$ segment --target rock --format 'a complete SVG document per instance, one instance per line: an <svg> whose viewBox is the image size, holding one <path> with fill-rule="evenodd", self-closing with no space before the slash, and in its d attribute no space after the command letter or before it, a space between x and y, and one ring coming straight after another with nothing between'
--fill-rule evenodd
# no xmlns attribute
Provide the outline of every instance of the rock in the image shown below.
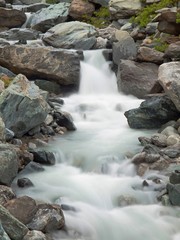
<svg viewBox="0 0 180 240"><path fill-rule="evenodd" d="M0 0L0 7L4 7L2 8L6 7L6 3L5 0Z"/></svg>
<svg viewBox="0 0 180 240"><path fill-rule="evenodd" d="M140 47L138 51L137 57L137 61L144 62L151 62L157 64L162 64L164 60L163 57L164 57L164 53L158 51L154 49L147 47Z"/></svg>
<svg viewBox="0 0 180 240"><path fill-rule="evenodd" d="M5 123L6 127L13 131L16 137L21 137L31 129L36 126L42 123L45 119L47 115L48 111L48 104L43 98L39 89L33 82L29 82L27 78L24 75L20 74L15 77L13 81L6 90L4 90L0 97L0 111L3 119ZM13 120L16 119L16 121Z"/></svg>
<svg viewBox="0 0 180 240"><path fill-rule="evenodd" d="M10 238L12 240L18 240L23 239L23 237L27 234L28 230L28 228L13 216L9 213L9 211L2 206L0 204L0 215L1 223L4 229Z"/></svg>
<svg viewBox="0 0 180 240"><path fill-rule="evenodd" d="M179 82L180 76L180 70L179 72L180 66L180 62L171 62L169 63L165 63L161 65L160 65L159 69L158 78L159 82L162 86L165 92L169 97L175 105L178 111L179 110L180 112L180 80Z"/></svg>
<svg viewBox="0 0 180 240"><path fill-rule="evenodd" d="M134 59L132 58L136 57L137 51L136 45L133 39L127 31L116 30L118 31L115 32L115 41L118 41L113 43L113 50L112 48L113 54L113 62L118 65L121 59Z"/></svg>
<svg viewBox="0 0 180 240"><path fill-rule="evenodd" d="M173 119L177 119L179 117L179 113L170 99L166 96L154 96L142 102L139 108L133 109L125 112L125 115L128 121L129 126L132 128L140 129L141 128L150 129L154 128L158 128L163 124Z"/></svg>
<svg viewBox="0 0 180 240"><path fill-rule="evenodd" d="M142 153L138 153L132 158L132 162L135 164L139 164L145 162L146 154L146 152L140 152Z"/></svg>
<svg viewBox="0 0 180 240"><path fill-rule="evenodd" d="M0 77L4 76L8 76L9 78L13 78L17 75L15 74L8 69L1 66L0 67Z"/></svg>
<svg viewBox="0 0 180 240"><path fill-rule="evenodd" d="M15 151L12 147L11 145L7 144L0 144L0 183L5 185L10 186L10 185L15 177L17 176L18 170L18 162L17 155Z"/></svg>
<svg viewBox="0 0 180 240"><path fill-rule="evenodd" d="M23 196L18 198L10 200L4 205L7 210L16 218L22 223L26 225L27 224L31 221L37 209L35 200L27 196Z"/></svg>
<svg viewBox="0 0 180 240"><path fill-rule="evenodd" d="M6 132L5 125L1 117L0 118L0 142L4 142L6 138Z"/></svg>
<svg viewBox="0 0 180 240"><path fill-rule="evenodd" d="M44 43L52 46L58 48L75 49L88 50L92 48L96 42L96 36L97 32L95 28L92 25L81 22L76 21L72 21L72 22L61 23L50 29L45 33L43 39Z"/></svg>
<svg viewBox="0 0 180 240"><path fill-rule="evenodd" d="M22 45L18 46L19 45L13 46L7 46L0 49L0 65L6 66L8 69L12 69L14 72L18 73L20 72L30 78L41 78L49 80L56 82L63 85L79 85L80 65L79 55L76 52L59 49L56 49L44 47L35 47L31 46L27 47Z"/></svg>
<svg viewBox="0 0 180 240"><path fill-rule="evenodd" d="M21 178L17 180L17 183L18 187L22 188L31 187L35 185L31 182L31 180L27 178L26 178Z"/></svg>
<svg viewBox="0 0 180 240"><path fill-rule="evenodd" d="M137 174L142 177L149 168L149 165L146 163L141 163L141 164L137 166Z"/></svg>
<svg viewBox="0 0 180 240"><path fill-rule="evenodd" d="M52 152L50 152L46 150L40 150L36 149L38 150L34 149L36 150L30 150L34 157L34 160L35 162L47 165L54 165L56 160L55 157L54 153Z"/></svg>
<svg viewBox="0 0 180 240"><path fill-rule="evenodd" d="M91 3L87 1L81 0L72 0L69 11L69 17L70 15L73 19L77 20L81 20L85 17L83 16L92 16L92 15L95 10L95 6Z"/></svg>
<svg viewBox="0 0 180 240"><path fill-rule="evenodd" d="M169 167L170 163L169 161L164 159L165 158L162 158L160 159L149 166L149 169L159 171L163 171Z"/></svg>
<svg viewBox="0 0 180 240"><path fill-rule="evenodd" d="M6 203L10 200L16 197L15 196L15 195L11 188L3 185L0 185L0 205L4 205Z"/></svg>
<svg viewBox="0 0 180 240"><path fill-rule="evenodd" d="M157 134L154 134L151 136L151 140L153 144L159 147L166 147L167 145L167 136L163 134L155 133Z"/></svg>
<svg viewBox="0 0 180 240"><path fill-rule="evenodd" d="M180 136L178 135L172 135L168 137L167 138L167 146L172 146L176 144L180 143Z"/></svg>
<svg viewBox="0 0 180 240"><path fill-rule="evenodd" d="M149 23L148 23L145 29L146 33L149 35L155 34L157 30L158 23L156 22L151 22Z"/></svg>
<svg viewBox="0 0 180 240"><path fill-rule="evenodd" d="M161 131L161 135L162 134L168 137L175 134L178 134L177 130L172 126L167 126Z"/></svg>
<svg viewBox="0 0 180 240"><path fill-rule="evenodd" d="M180 206L180 184L174 184L168 183L167 185L167 189L169 197L169 199L172 205L176 206Z"/></svg>
<svg viewBox="0 0 180 240"><path fill-rule="evenodd" d="M15 9L0 8L0 27L7 27L9 28L20 27L24 24L26 20L26 16L25 13L19 10Z"/></svg>
<svg viewBox="0 0 180 240"><path fill-rule="evenodd" d="M44 3L40 2L41 3L33 3L27 6L23 6L22 10L25 12L28 12L33 13L38 11L42 9L42 8L46 8L49 7L49 4Z"/></svg>
<svg viewBox="0 0 180 240"><path fill-rule="evenodd" d="M126 195L128 196L126 196L122 195L118 197L118 206L125 206L138 204L138 201L136 200L137 199L131 196Z"/></svg>
<svg viewBox="0 0 180 240"><path fill-rule="evenodd" d="M151 91L158 80L158 65L151 63L138 63L133 61L127 60L123 60L119 63L118 67L117 78L118 89L126 94L130 94L135 96L139 98L144 98L147 94L151 93Z"/></svg>
<svg viewBox="0 0 180 240"><path fill-rule="evenodd" d="M180 184L180 171L176 170L173 172L172 172L169 178L171 184Z"/></svg>
<svg viewBox="0 0 180 240"><path fill-rule="evenodd" d="M64 227L65 222L63 213L60 206L58 205L43 204L39 204L38 207L38 209L31 222L27 225L30 230L37 230L41 231L45 233L55 230L62 229L60 228Z"/></svg>
<svg viewBox="0 0 180 240"><path fill-rule="evenodd" d="M173 61L180 61L180 41L173 43L169 45L164 54L164 58L167 59L171 59Z"/></svg>
<svg viewBox="0 0 180 240"><path fill-rule="evenodd" d="M95 6L97 4L104 7L108 6L109 0L90 0L90 2L95 3Z"/></svg>
<svg viewBox="0 0 180 240"><path fill-rule="evenodd" d="M155 162L159 160L160 159L160 155L156 153L157 154L146 154L145 158L145 162L147 163L151 163L150 164Z"/></svg>
<svg viewBox="0 0 180 240"><path fill-rule="evenodd" d="M7 128L6 129L6 134L5 132L6 136L5 137L7 142L12 140L14 137L14 132Z"/></svg>
<svg viewBox="0 0 180 240"><path fill-rule="evenodd" d="M76 130L76 128L73 122L73 120L70 114L66 112L55 112L54 116L57 124L62 127L65 127L67 130L72 131Z"/></svg>
<svg viewBox="0 0 180 240"><path fill-rule="evenodd" d="M176 159L176 158L180 157L180 144L174 144L176 145L166 147L166 148L160 150L160 154L164 156L164 155L169 157L170 158Z"/></svg>
<svg viewBox="0 0 180 240"><path fill-rule="evenodd" d="M44 169L41 164L35 162L32 162L28 163L25 167L20 173L23 175L24 173L24 175L27 174L35 172L39 172L44 171Z"/></svg>
<svg viewBox="0 0 180 240"><path fill-rule="evenodd" d="M40 32L39 32L35 30L24 28L13 28L11 29L6 31L0 32L0 38L3 38L10 41L19 40L21 41L32 40L38 39L40 36Z"/></svg>
<svg viewBox="0 0 180 240"><path fill-rule="evenodd" d="M47 8L43 8L37 12L31 15L27 23L27 27L29 27L38 31L45 32L49 29L58 24L66 21L68 16L69 11L70 3L64 2L62 2L58 4L52 4L48 7Z"/></svg>
<svg viewBox="0 0 180 240"><path fill-rule="evenodd" d="M40 231L32 230L34 231L28 231L28 232L22 240L48 240L45 235L46 234L44 234Z"/></svg>
<svg viewBox="0 0 180 240"><path fill-rule="evenodd" d="M10 239L7 234L4 230L1 224L0 225L0 239L3 240L10 240Z"/></svg>
<svg viewBox="0 0 180 240"><path fill-rule="evenodd" d="M62 89L60 85L54 82L52 82L40 79L36 79L38 80L35 80L35 84L41 89L50 92L48 93L53 93L57 95L61 93L62 93Z"/></svg>
<svg viewBox="0 0 180 240"><path fill-rule="evenodd" d="M38 3L42 2L42 0L18 0L20 3L26 5Z"/></svg>
<svg viewBox="0 0 180 240"><path fill-rule="evenodd" d="M116 20L124 18L128 18L136 14L138 10L142 9L141 8L141 1L139 0L110 0L109 5L109 7L112 19Z"/></svg>

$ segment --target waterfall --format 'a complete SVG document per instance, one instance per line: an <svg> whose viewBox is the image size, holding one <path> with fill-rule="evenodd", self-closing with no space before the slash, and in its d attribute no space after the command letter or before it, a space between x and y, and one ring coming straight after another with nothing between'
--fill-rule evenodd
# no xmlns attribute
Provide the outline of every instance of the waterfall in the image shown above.
<svg viewBox="0 0 180 240"><path fill-rule="evenodd" d="M81 65L81 80L80 93L64 98L64 103L63 110L71 113L77 127L77 131L68 133L63 136L57 136L56 139L50 142L49 148L56 152L57 159L56 165L51 167L45 167L46 171L32 174L26 177L30 178L36 187L22 190L18 189L16 194L23 195L28 195L34 198L52 203L64 204L70 208L64 212L66 222L67 232L58 231L54 233L55 240L66 239L71 240L75 239L88 240L178 240L179 236L180 219L178 218L179 208L175 209L161 206L156 199L157 192L153 190L158 186L151 180L154 177L166 178L159 173L153 171L146 175L149 186L144 187L142 183L144 179L136 175L136 170L134 166L131 162L130 156L141 149L137 140L138 136L151 134L148 132L129 129L123 113L127 110L138 106L141 101L133 97L117 93L116 80L115 75L110 71L109 64L102 57L102 51L89 51L85 56L85 60Z"/></svg>

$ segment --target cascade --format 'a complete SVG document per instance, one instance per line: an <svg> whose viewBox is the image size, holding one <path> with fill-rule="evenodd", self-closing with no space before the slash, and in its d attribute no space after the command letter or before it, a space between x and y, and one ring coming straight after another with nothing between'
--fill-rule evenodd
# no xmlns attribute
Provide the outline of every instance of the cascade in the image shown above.
<svg viewBox="0 0 180 240"><path fill-rule="evenodd" d="M34 183L35 187L23 190L16 190L19 195L28 195L36 199L52 203L64 204L70 207L64 212L67 229L67 233L59 231L54 233L55 240L66 239L97 240L180 240L180 220L177 216L179 213L179 208L174 209L169 207L163 207L156 201L155 183L149 180L149 187L142 187L143 178L136 175L135 168L128 156L136 152L141 148L138 144L137 138L141 135L146 136L151 133L148 132L130 129L124 116L124 111L137 107L141 101L132 96L128 96L118 93L116 83L115 75L110 71L109 64L102 56L102 50L85 52L85 60L81 64L81 77L80 92L64 99L65 104L63 110L71 113L77 127L77 131L67 133L63 136L58 137L50 143L49 148L56 152L56 165L51 167L45 167L46 171L33 174L26 176ZM149 172L149 179L158 176L164 178L157 172Z"/></svg>

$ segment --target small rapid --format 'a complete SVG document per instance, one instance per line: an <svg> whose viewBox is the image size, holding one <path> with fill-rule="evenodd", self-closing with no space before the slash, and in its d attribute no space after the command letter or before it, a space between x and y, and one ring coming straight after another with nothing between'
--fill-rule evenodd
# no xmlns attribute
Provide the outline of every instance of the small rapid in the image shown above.
<svg viewBox="0 0 180 240"><path fill-rule="evenodd" d="M66 208L64 211L67 231L58 231L53 234L56 240L64 239L103 240L180 240L180 212L179 208L162 207L157 201L156 197L158 192L157 185L152 179L157 177L161 178L163 183L167 181L166 177L155 171L149 172L142 178L136 175L136 168L131 162L131 157L141 149L137 139L140 135L147 136L153 132L147 131L133 130L128 127L127 122L124 116L124 112L132 108L138 107L141 101L132 96L128 96L118 93L115 74L111 72L109 65L110 63L105 60L102 54L102 50L85 52L85 59L81 64L81 81L79 93L63 99L65 103L62 110L72 113L72 115L78 131L65 133L63 136L59 136L49 143L49 149L53 150L56 154L56 165L49 167L45 167L45 172L34 173L27 176L34 183L34 187L22 190L17 189L17 195L28 195L36 199L47 202L60 204ZM149 186L144 186L142 181L146 178ZM159 189L162 185L158 184Z"/></svg>

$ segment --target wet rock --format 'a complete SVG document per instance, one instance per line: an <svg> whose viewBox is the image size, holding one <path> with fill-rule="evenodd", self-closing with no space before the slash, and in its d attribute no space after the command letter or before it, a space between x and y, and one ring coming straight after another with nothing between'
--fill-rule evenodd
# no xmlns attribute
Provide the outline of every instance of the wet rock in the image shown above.
<svg viewBox="0 0 180 240"><path fill-rule="evenodd" d="M165 155L169 157L170 158L176 158L180 157L180 145L178 144L176 145L170 146L160 150L160 154L163 155Z"/></svg>
<svg viewBox="0 0 180 240"><path fill-rule="evenodd" d="M135 164L139 164L145 162L146 154L146 152L140 152L142 153L138 153L132 158L132 162Z"/></svg>
<svg viewBox="0 0 180 240"><path fill-rule="evenodd" d="M113 56L113 62L118 65L121 59L134 59L132 58L136 57L137 51L136 45L133 39L127 31L117 30L116 29L115 36L115 41L113 44L113 50L112 48Z"/></svg>
<svg viewBox="0 0 180 240"><path fill-rule="evenodd" d="M121 60L121 61L118 66L117 79L118 89L126 94L130 94L135 96L139 98L144 98L147 94L151 93L151 91L153 87L158 80L158 65L157 65L153 63L144 63L146 62L140 63L128 60Z"/></svg>
<svg viewBox="0 0 180 240"><path fill-rule="evenodd" d="M138 165L137 168L137 173L139 176L143 176L149 168L149 165L146 163L142 163Z"/></svg>
<svg viewBox="0 0 180 240"><path fill-rule="evenodd" d="M162 64L164 60L164 53L158 51L152 48L146 47L141 47L138 49L137 60L138 61L145 62L149 62L157 64Z"/></svg>
<svg viewBox="0 0 180 240"><path fill-rule="evenodd" d="M5 125L2 118L0 116L0 142L4 142L6 138L6 132Z"/></svg>
<svg viewBox="0 0 180 240"><path fill-rule="evenodd" d="M162 86L164 90L169 97L175 105L178 111L179 110L180 112L180 81L179 83L180 75L180 71L179 73L180 66L180 62L171 62L169 63L165 63L160 66L158 76L159 82Z"/></svg>
<svg viewBox="0 0 180 240"><path fill-rule="evenodd" d="M39 150L33 149L35 150L30 150L34 157L34 160L35 162L47 165L54 165L56 160L55 161L55 156L53 152L51 152L44 150Z"/></svg>
<svg viewBox="0 0 180 240"><path fill-rule="evenodd" d="M38 209L31 222L27 225L29 229L33 230L37 230L41 231L45 233L60 229L63 227L64 227L65 222L63 213L60 206L59 205L41 204L39 206L38 204Z"/></svg>
<svg viewBox="0 0 180 240"><path fill-rule="evenodd" d="M71 22L61 23L50 29L45 33L43 39L44 43L57 48L76 49L88 50L92 48L96 42L96 36L97 32L94 26L81 22L77 21L73 21Z"/></svg>
<svg viewBox="0 0 180 240"><path fill-rule="evenodd" d="M17 176L18 170L18 162L17 155L15 151L12 147L11 145L7 144L0 144L0 183L5 185L10 186L10 185L15 177Z"/></svg>
<svg viewBox="0 0 180 240"><path fill-rule="evenodd" d="M152 143L150 138L144 137L138 137L138 139L142 146L145 146Z"/></svg>
<svg viewBox="0 0 180 240"><path fill-rule="evenodd" d="M3 38L10 41L18 40L22 41L21 40L25 41L28 40L34 40L40 37L40 32L30 29L22 28L14 28L12 29L11 29L7 31L0 32L0 38Z"/></svg>
<svg viewBox="0 0 180 240"><path fill-rule="evenodd" d="M6 136L5 137L7 142L12 140L13 139L15 135L14 132L7 128L6 129Z"/></svg>
<svg viewBox="0 0 180 240"><path fill-rule="evenodd" d="M40 2L41 3L34 3L33 1L33 3L27 6L23 6L22 10L25 12L28 12L33 13L38 11L42 9L42 8L46 8L49 7L49 4L44 3Z"/></svg>
<svg viewBox="0 0 180 240"><path fill-rule="evenodd" d="M4 230L1 224L0 225L0 239L3 240L10 240L10 239L7 234Z"/></svg>
<svg viewBox="0 0 180 240"><path fill-rule="evenodd" d="M42 123L45 119L47 115L48 111L48 104L43 98L39 89L33 82L29 82L27 78L24 75L20 74L15 77L13 81L9 87L4 90L0 97L0 108L1 114L7 128L8 128L14 132L15 136L20 137L22 136L34 127ZM16 119L16 121L13 120Z"/></svg>
<svg viewBox="0 0 180 240"><path fill-rule="evenodd" d="M27 174L35 172L39 172L44 171L44 169L41 164L34 162L30 162L30 164L29 162L21 172L21 174Z"/></svg>
<svg viewBox="0 0 180 240"><path fill-rule="evenodd" d="M174 184L168 183L167 186L167 188L169 199L172 205L176 206L180 206L180 184Z"/></svg>
<svg viewBox="0 0 180 240"><path fill-rule="evenodd" d="M55 112L54 116L57 124L60 126L65 127L67 130L72 131L76 130L76 128L73 122L72 116L69 113L65 112Z"/></svg>
<svg viewBox="0 0 180 240"><path fill-rule="evenodd" d="M24 240L49 240L45 237L47 236L40 231L32 230L34 231L28 231L28 232L23 239Z"/></svg>
<svg viewBox="0 0 180 240"><path fill-rule="evenodd" d="M38 31L45 32L49 29L60 23L62 23L66 21L68 16L69 11L70 3L65 2L61 2L57 4L52 4L48 7L47 8L43 8L37 12L31 15L27 23L27 27L29 27Z"/></svg>
<svg viewBox="0 0 180 240"><path fill-rule="evenodd" d="M17 180L17 183L18 187L23 188L31 187L34 186L34 185L30 179L26 178L21 178Z"/></svg>
<svg viewBox="0 0 180 240"><path fill-rule="evenodd" d="M53 93L57 95L61 93L62 93L62 89L60 85L54 82L44 80L40 79L36 79L38 80L35 80L35 84L41 89L50 92L48 93Z"/></svg>
<svg viewBox="0 0 180 240"><path fill-rule="evenodd" d="M180 41L173 43L169 45L165 52L164 57L165 59L169 59L173 61L180 61Z"/></svg>
<svg viewBox="0 0 180 240"><path fill-rule="evenodd" d="M69 11L69 16L70 16L75 20L79 20L84 19L82 18L86 15L87 16L92 16L92 15L95 10L95 8L94 4L91 3L87 1L79 0L72 0Z"/></svg>
<svg viewBox="0 0 180 240"><path fill-rule="evenodd" d="M23 196L18 198L10 200L4 205L7 210L16 218L22 223L26 225L28 223L31 221L37 209L35 200L27 196Z"/></svg>
<svg viewBox="0 0 180 240"><path fill-rule="evenodd" d="M169 178L169 180L171 184L180 184L180 171L176 170L173 172L172 172Z"/></svg>
<svg viewBox="0 0 180 240"><path fill-rule="evenodd" d="M19 10L15 9L0 8L0 27L7 27L9 28L20 27L24 24L26 20L26 16L25 13Z"/></svg>
<svg viewBox="0 0 180 240"><path fill-rule="evenodd" d="M0 215L1 223L4 229L10 238L12 240L18 240L23 239L23 237L27 234L28 230L28 228L13 216L9 213L9 211L2 206L0 204Z"/></svg>
<svg viewBox="0 0 180 240"><path fill-rule="evenodd" d="M7 67L8 69L12 69L13 71L18 73L20 72L29 78L41 78L49 80L53 82L57 82L58 84L67 85L79 85L80 67L80 63L79 56L76 52L60 49L56 49L45 47L35 47L20 45L8 46L1 48L0 46L0 64Z"/></svg>
<svg viewBox="0 0 180 240"><path fill-rule="evenodd" d="M170 163L169 161L164 159L165 158L160 158L160 159L149 166L150 169L159 171L163 171L169 167Z"/></svg>
<svg viewBox="0 0 180 240"><path fill-rule="evenodd" d="M125 112L125 115L128 121L129 126L132 128L140 129L141 128L150 129L154 128L158 128L162 125L169 121L173 119L177 119L179 117L179 113L171 100L166 96L154 96L150 98L141 103L140 107L139 108L130 110Z"/></svg>
<svg viewBox="0 0 180 240"><path fill-rule="evenodd" d="M145 162L147 163L151 163L150 164L155 162L159 160L160 159L160 155L158 154L146 154L145 158Z"/></svg>
<svg viewBox="0 0 180 240"><path fill-rule="evenodd" d="M124 206L133 205L138 203L136 199L131 196L126 196L122 195L118 197L118 206Z"/></svg>
<svg viewBox="0 0 180 240"><path fill-rule="evenodd" d="M14 198L15 198L15 194L10 187L4 186L5 185L0 185L0 205L4 205L6 203L10 200Z"/></svg>
<svg viewBox="0 0 180 240"><path fill-rule="evenodd" d="M163 134L157 133L155 135L154 133L151 137L151 142L155 145L159 147L166 147L167 145L167 136Z"/></svg>

